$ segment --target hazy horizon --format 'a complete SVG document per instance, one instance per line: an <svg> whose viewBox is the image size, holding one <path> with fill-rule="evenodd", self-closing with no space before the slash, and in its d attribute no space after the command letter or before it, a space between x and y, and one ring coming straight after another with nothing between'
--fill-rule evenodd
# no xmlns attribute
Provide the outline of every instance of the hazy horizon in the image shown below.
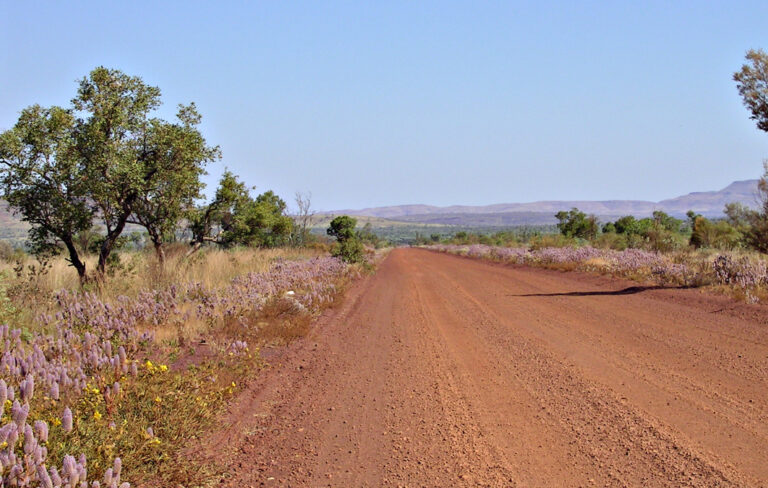
<svg viewBox="0 0 768 488"><path fill-rule="evenodd" d="M260 191L272 189L291 203L295 191L311 191L316 210L335 210L407 204L471 205L548 200L662 200L695 191L719 190L734 181L759 178L768 149L768 138L754 127L731 79L749 48L768 48L764 20L768 15L768 3L733 2L626 5L552 3L531 5L449 3L207 4L135 2L121 5L86 2L19 4L1 1L0 41L11 48L0 53L0 131L12 127L22 109L33 103L66 105L75 93L76 81L98 65L120 69L162 89L164 104L160 115L170 119L177 103L196 102L203 116L203 133L211 144L221 145L224 157L206 179L209 192L226 166Z"/></svg>

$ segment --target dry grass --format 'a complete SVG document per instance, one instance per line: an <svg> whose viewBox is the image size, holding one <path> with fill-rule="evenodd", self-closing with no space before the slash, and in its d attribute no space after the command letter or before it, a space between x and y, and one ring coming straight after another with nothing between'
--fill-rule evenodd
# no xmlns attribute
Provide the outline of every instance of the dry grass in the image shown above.
<svg viewBox="0 0 768 488"><path fill-rule="evenodd" d="M217 289L226 285L236 276L251 272L266 272L276 260L300 260L324 255L323 249L282 248L274 249L240 248L231 250L205 249L188 258L184 257L188 246L169 246L165 266L161 267L151 251L142 251L121 253L119 264L111 269L103 282L99 284L91 283L85 285L84 290L98 294L104 300L111 301L122 295L132 296L143 290L166 289L173 284L198 282L210 289ZM51 260L43 268L34 257L26 255L18 262L0 260L0 320L22 328L33 328L36 316L51 309L55 293L59 290L80 290L81 286L76 272L61 255ZM89 270L95 269L97 258L88 255L85 259ZM14 310L3 310L4 298L14 305ZM195 329L195 324L185 324L186 328Z"/></svg>
<svg viewBox="0 0 768 488"><path fill-rule="evenodd" d="M195 486L220 475L221 467L191 463L181 450L193 444L216 425L226 404L262 366L259 354L261 345L283 345L308 334L313 318L325 307L336 306L350 280L367 269L361 265L338 277L335 295L319 309L307 310L289 295L271 297L263 307L235 317L226 316L214 322L198 319L191 313L187 319L146 326L155 338L136 358L142 366L137 377L127 375L92 378L89 390L74 399L75 429L67 434L54 424L61 407L53 402L42 402L31 415L53 425L49 449L52 462L59 465L65 453L86 453L89 461L89 473L99 477L116 455L123 459L126 480L146 486ZM123 253L121 263L99 287L89 284L88 289L107 301L148 289L163 289L176 283L199 282L209 289L220 290L230 284L233 278L251 272L266 272L278 260L300 260L324 255L323 249L268 249L204 250L188 260L183 259L185 248L170 249L165 269L160 268L152 253ZM35 329L38 313L54 311L53 296L58 289L80 289L75 271L61 258L52 261L44 273L38 273L35 259L25 256L24 271L18 274L14 263L0 261L0 323L7 307L10 326ZM122 389L118 400L108 402L102 391L119 379ZM246 352L231 352L227 348L234 340L248 341ZM87 264L93 269L95 259L90 257ZM179 302L181 308L195 306ZM146 432L152 426L154 438Z"/></svg>

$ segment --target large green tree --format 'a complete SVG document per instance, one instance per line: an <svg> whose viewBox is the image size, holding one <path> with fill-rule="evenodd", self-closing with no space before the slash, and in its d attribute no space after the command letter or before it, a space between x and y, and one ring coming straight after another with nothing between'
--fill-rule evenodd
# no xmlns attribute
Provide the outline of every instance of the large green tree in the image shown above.
<svg viewBox="0 0 768 488"><path fill-rule="evenodd" d="M98 245L98 274L103 276L108 261L130 219L145 225L154 243L177 222L181 213L200 192L199 178L205 164L217 156L217 149L208 147L196 127L200 119L193 105L180 107L178 123L169 123L151 116L160 103L160 89L144 83L142 79L116 70L98 67L80 81L71 109L31 107L25 110L14 128L2 134L0 141L3 193L13 208L32 225L31 238L37 252L52 250L62 243L68 251L70 260L82 279L86 279L86 268L72 243L74 235L89 230L95 218L102 222L103 230Z"/></svg>
<svg viewBox="0 0 768 488"><path fill-rule="evenodd" d="M200 178L205 173L204 165L218 158L220 150L216 147L209 147L197 128L201 118L194 104L187 106L179 106L178 123L169 123L161 120L153 119L148 130L148 146L152 147L153 155L148 162L148 168L153 172L153 176L145 181L133 206L133 211L127 222L138 224L145 228L152 243L159 261L164 264L165 256L163 244L165 240L174 236L181 219L185 217L194 206L196 200L200 198L204 185Z"/></svg>
<svg viewBox="0 0 768 488"><path fill-rule="evenodd" d="M87 275L86 265L76 245L77 235L92 229L95 209L89 197L89 182L75 146L74 131L75 119L71 111L60 107L45 108L35 105L22 111L18 121L13 128L0 134L0 182L2 194L13 210L31 225L30 240L32 251L36 254L58 253L62 243L68 254L68 259L83 282Z"/></svg>
<svg viewBox="0 0 768 488"><path fill-rule="evenodd" d="M742 98L744 104L751 113L750 118L756 121L757 127L761 130L768 132L768 55L762 49L748 51L746 55L747 63L742 66L743 67L732 76L734 80L737 84L737 88Z"/></svg>
<svg viewBox="0 0 768 488"><path fill-rule="evenodd" d="M286 203L272 191L268 191L254 198L250 196L250 189L231 172L226 171L222 177L213 199L209 204L200 207L190 214L190 228L193 234L191 253L197 250L206 242L217 244L223 247L232 247L240 245L251 245L263 247L271 247L283 244L287 241L292 231L293 221L286 213Z"/></svg>
<svg viewBox="0 0 768 488"><path fill-rule="evenodd" d="M746 55L747 62L733 76L744 104L751 113L750 118L756 121L757 128L768 133L768 55L762 49L748 51ZM764 173L758 184L758 197L760 204L759 208L754 210L732 207L730 210L732 215L738 215L739 219L750 224L744 231L745 239L750 246L761 252L768 253L768 162L764 162Z"/></svg>

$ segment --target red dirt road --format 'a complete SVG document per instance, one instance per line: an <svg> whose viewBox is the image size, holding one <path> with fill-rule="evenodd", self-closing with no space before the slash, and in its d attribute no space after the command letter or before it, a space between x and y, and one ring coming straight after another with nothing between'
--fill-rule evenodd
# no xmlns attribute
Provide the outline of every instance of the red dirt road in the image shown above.
<svg viewBox="0 0 768 488"><path fill-rule="evenodd" d="M644 289L628 282L589 275L496 265L422 250L393 250L375 274L355 287L341 308L315 326L311 335L272 360L272 367L249 387L231 413L232 424L214 439L218 460L229 465L225 486L372 486L768 486L768 308L748 305L690 290Z"/></svg>

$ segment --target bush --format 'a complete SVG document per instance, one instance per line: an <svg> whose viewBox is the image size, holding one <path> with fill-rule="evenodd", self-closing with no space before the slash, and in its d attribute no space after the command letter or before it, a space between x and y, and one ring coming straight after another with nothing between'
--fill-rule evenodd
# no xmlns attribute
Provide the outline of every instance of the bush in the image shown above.
<svg viewBox="0 0 768 488"><path fill-rule="evenodd" d="M15 249L10 243L4 240L0 240L0 261L3 261L11 263L19 260L23 257L24 253L21 249Z"/></svg>
<svg viewBox="0 0 768 488"><path fill-rule="evenodd" d="M687 245L686 239L681 234L662 228L655 227L646 233L647 244L647 248L652 251L666 253L682 249Z"/></svg>
<svg viewBox="0 0 768 488"><path fill-rule="evenodd" d="M718 221L714 222L698 215L693 222L693 228L690 240L690 244L697 248L703 247L724 250L732 250L739 247L743 235L736 228L726 221Z"/></svg>
<svg viewBox="0 0 768 488"><path fill-rule="evenodd" d="M364 245L355 237L337 242L332 249L332 256L340 258L346 262L353 263L364 262Z"/></svg>
<svg viewBox="0 0 768 488"><path fill-rule="evenodd" d="M621 251L627 249L628 243L627 235L623 234L618 234L614 232L607 232L598 236L594 241L594 246L600 248L617 250Z"/></svg>
<svg viewBox="0 0 768 488"><path fill-rule="evenodd" d="M594 215L587 215L576 208L567 212L563 211L558 212L555 216L559 222L557 226L563 235L569 237L574 237L586 239L592 239L596 237L600 229L597 219Z"/></svg>
<svg viewBox="0 0 768 488"><path fill-rule="evenodd" d="M339 216L332 220L327 230L327 234L336 238L337 242L332 251L333 257L339 257L345 261L351 263L364 261L364 254L363 256L364 247L357 234L354 230L358 220L348 216Z"/></svg>
<svg viewBox="0 0 768 488"><path fill-rule="evenodd" d="M567 237L561 234L546 234L544 235L536 236L531 239L529 244L530 250L534 251L545 248L556 247L565 247L574 246L577 242L572 238Z"/></svg>

